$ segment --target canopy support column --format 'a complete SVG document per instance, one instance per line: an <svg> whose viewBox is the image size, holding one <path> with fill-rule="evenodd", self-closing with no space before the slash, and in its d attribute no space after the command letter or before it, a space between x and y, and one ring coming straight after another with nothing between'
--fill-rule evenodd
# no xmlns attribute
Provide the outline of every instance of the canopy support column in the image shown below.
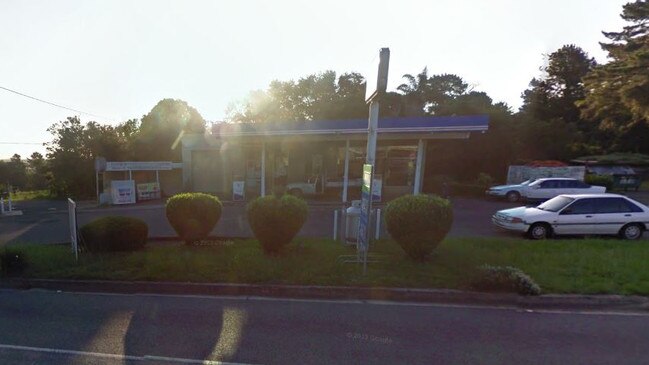
<svg viewBox="0 0 649 365"><path fill-rule="evenodd" d="M342 202L346 204L348 197L348 192L349 164L349 149L350 143L349 139L346 140L345 149L344 172L343 181Z"/></svg>
<svg viewBox="0 0 649 365"><path fill-rule="evenodd" d="M426 151L427 141L422 139L419 139L418 143L416 159L414 185L413 194L416 195L421 193L423 182L423 178L425 158Z"/></svg>

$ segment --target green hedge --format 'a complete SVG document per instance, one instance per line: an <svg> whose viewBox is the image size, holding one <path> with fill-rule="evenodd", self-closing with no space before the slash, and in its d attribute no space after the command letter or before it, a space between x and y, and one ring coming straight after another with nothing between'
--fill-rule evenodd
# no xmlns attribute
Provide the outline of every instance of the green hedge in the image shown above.
<svg viewBox="0 0 649 365"><path fill-rule="evenodd" d="M91 252L133 251L142 248L146 243L148 235L148 228L146 223L136 218L117 216L109 216L94 220L80 228L80 235L86 248Z"/></svg>
<svg viewBox="0 0 649 365"><path fill-rule="evenodd" d="M590 174L585 176L585 183L592 185L601 186L605 186L607 190L608 191L613 189L614 185L614 180L612 176L610 175L600 175Z"/></svg>
<svg viewBox="0 0 649 365"><path fill-rule="evenodd" d="M192 244L206 238L220 219L222 212L222 205L218 198L212 195L201 193L180 193L169 198L166 204L166 216L170 224L174 229L180 238L187 244Z"/></svg>
<svg viewBox="0 0 649 365"><path fill-rule="evenodd" d="M388 232L403 249L410 258L420 261L424 260L444 238L449 231L453 221L453 212L449 201L436 196L428 195L406 195L389 202L385 210L385 221Z"/></svg>
<svg viewBox="0 0 649 365"><path fill-rule="evenodd" d="M254 235L260 243L265 254L278 254L295 236L306 221L308 213L308 208L305 201L290 195L285 195L280 198L273 196L261 197L254 200L248 204L247 208L248 220Z"/></svg>

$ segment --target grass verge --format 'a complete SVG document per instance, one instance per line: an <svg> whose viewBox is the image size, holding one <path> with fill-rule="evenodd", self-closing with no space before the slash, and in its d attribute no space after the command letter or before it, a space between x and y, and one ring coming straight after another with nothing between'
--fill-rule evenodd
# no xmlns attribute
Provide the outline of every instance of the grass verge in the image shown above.
<svg viewBox="0 0 649 365"><path fill-rule="evenodd" d="M11 194L12 201L17 202L17 201L38 200L45 200L54 199L49 190L35 190L31 191L21 191Z"/></svg>
<svg viewBox="0 0 649 365"><path fill-rule="evenodd" d="M416 263L408 260L399 247L392 241L379 241L371 251L382 256L381 262L369 264L367 275L363 276L356 264L339 264L336 259L341 255L354 254L354 250L332 241L323 239L297 239L282 257L264 257L256 240L243 240L224 245L192 247L149 243L145 249L133 253L84 254L77 265L66 246L27 245L12 247L25 253L29 264L23 276L36 278L91 279L235 283L370 286L466 289L477 267L484 264L517 267L535 279L545 293L624 294L649 295L649 244L645 241L632 242L604 239L587 239L553 240L538 242L519 239L491 239L455 238L445 240L426 263Z"/></svg>

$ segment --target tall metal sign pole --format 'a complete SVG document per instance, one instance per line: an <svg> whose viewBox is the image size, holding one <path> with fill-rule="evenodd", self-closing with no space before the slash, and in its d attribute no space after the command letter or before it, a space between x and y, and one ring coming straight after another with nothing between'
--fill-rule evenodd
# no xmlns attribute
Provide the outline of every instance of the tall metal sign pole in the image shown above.
<svg viewBox="0 0 649 365"><path fill-rule="evenodd" d="M366 156L366 163L363 167L363 182L361 200L361 215L360 213L357 247L358 258L363 264L363 273L366 274L367 264L367 260L370 238L372 191L372 187L376 154L377 134L379 114L379 103L381 96L385 94L387 87L387 82L390 52L388 48L382 48L379 55L377 68L376 72L372 69L366 80L366 101L369 105L368 136Z"/></svg>

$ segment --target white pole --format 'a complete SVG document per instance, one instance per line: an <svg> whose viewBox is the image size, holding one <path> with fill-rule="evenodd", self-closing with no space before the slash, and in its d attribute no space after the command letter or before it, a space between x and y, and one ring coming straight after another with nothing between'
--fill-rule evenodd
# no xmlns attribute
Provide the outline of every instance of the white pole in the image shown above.
<svg viewBox="0 0 649 365"><path fill-rule="evenodd" d="M370 103L369 117L368 126L368 133L367 150L366 163L374 165L375 163L376 152L377 136L378 123L379 111L379 102L375 100Z"/></svg>
<svg viewBox="0 0 649 365"><path fill-rule="evenodd" d="M419 139L418 143L416 161L414 185L413 194L416 195L421 193L422 170L424 151L424 141L421 139Z"/></svg>
<svg viewBox="0 0 649 365"><path fill-rule="evenodd" d="M377 207L376 214L375 233L375 240L378 240L380 237L381 219L381 209L378 209Z"/></svg>
<svg viewBox="0 0 649 365"><path fill-rule="evenodd" d="M261 161L261 195L263 198L266 194L265 183L265 152L266 146L265 142L262 142Z"/></svg>
<svg viewBox="0 0 649 365"><path fill-rule="evenodd" d="M95 175L96 181L96 192L97 204L100 204L99 190L98 175L99 174L97 170L96 171L96 177Z"/></svg>
<svg viewBox="0 0 649 365"><path fill-rule="evenodd" d="M349 164L349 150L350 142L348 138L346 141L345 147L345 151L344 172L343 183L342 202L346 204L348 197L348 192Z"/></svg>

